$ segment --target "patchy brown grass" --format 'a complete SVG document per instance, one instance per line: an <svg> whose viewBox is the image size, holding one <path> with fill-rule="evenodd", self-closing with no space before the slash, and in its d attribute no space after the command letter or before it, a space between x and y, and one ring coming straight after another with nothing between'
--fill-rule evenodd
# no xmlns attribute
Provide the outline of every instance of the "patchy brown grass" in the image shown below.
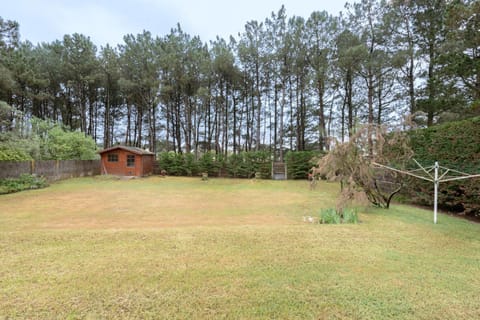
<svg viewBox="0 0 480 320"><path fill-rule="evenodd" d="M433 225L430 211L396 205L390 210L371 209L360 213L361 223L356 225L323 225L302 223L302 215L317 215L321 208L334 206L339 186L322 182L311 192L306 181L257 181L212 179L207 182L192 178L153 178L133 180L109 180L101 177L67 180L45 189L0 196L0 319L416 319L480 319L480 269L480 235L477 224L441 215L438 225Z"/></svg>
<svg viewBox="0 0 480 320"><path fill-rule="evenodd" d="M286 188L279 181L262 181L214 179L206 182L193 178L169 178L152 177L144 179L126 180L112 180L99 177L80 179L73 183L69 181L60 182L47 189L5 196L0 203L0 212L8 213L9 223L3 226L10 230L14 228L31 229L135 229L198 226L249 225L281 225L298 223L299 208L309 208L316 204L321 205L321 198L314 197L315 192L309 191L305 180L291 184L298 188L294 190Z"/></svg>

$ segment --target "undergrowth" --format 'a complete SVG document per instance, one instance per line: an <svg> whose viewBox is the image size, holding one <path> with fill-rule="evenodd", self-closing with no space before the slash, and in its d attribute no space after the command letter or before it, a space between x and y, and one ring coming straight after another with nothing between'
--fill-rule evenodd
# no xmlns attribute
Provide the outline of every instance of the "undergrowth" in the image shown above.
<svg viewBox="0 0 480 320"><path fill-rule="evenodd" d="M44 177L40 176L33 175L27 174L22 174L19 178L13 179L15 178L0 179L0 194L5 194L17 192L25 190L33 189L37 189L44 188L48 186L48 182Z"/></svg>

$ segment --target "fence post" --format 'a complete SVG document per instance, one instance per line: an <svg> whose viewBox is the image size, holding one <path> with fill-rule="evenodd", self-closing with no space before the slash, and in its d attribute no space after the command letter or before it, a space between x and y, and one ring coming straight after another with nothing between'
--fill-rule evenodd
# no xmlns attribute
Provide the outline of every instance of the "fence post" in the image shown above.
<svg viewBox="0 0 480 320"><path fill-rule="evenodd" d="M35 172L35 161L33 158L31 161L30 169L31 173L29 174L33 175Z"/></svg>

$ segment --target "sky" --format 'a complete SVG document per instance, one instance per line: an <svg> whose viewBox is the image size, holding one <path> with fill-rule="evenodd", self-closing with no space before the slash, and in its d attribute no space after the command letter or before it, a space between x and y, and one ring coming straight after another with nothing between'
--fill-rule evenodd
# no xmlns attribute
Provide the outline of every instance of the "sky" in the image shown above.
<svg viewBox="0 0 480 320"><path fill-rule="evenodd" d="M114 46L123 43L123 35L141 33L145 30L150 31L152 35L162 37L168 34L179 22L183 31L193 36L198 35L204 43L215 39L217 35L228 40L231 34L238 39L238 32L243 32L245 24L249 21L254 20L261 22L285 5L287 17L298 16L308 18L313 11L326 11L333 15L337 15L343 10L345 1L340 0L240 0L236 1L220 0L72 0L14 0L12 1L2 1L0 15L3 19L17 21L20 25L20 35L22 41L28 40L34 44L61 40L65 34L80 33L89 37L98 47L108 44Z"/></svg>

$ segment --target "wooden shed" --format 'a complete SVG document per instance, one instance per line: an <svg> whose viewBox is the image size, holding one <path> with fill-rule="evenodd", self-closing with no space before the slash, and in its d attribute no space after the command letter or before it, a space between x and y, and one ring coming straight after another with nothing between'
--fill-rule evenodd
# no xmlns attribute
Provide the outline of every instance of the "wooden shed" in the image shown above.
<svg viewBox="0 0 480 320"><path fill-rule="evenodd" d="M123 146L116 146L99 151L101 158L101 173L104 174L126 176L145 176L153 174L154 158L154 153L139 148Z"/></svg>

